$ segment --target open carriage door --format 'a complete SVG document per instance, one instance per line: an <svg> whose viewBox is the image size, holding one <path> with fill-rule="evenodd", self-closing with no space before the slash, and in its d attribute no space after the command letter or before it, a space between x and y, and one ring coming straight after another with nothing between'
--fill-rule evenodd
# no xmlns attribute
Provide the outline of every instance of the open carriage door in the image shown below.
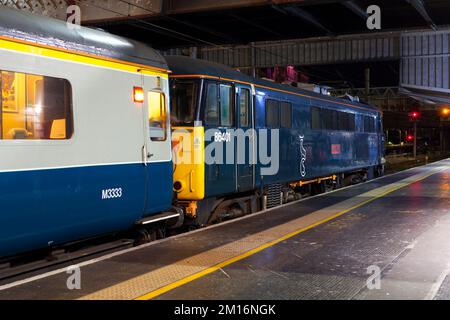
<svg viewBox="0 0 450 320"><path fill-rule="evenodd" d="M168 85L167 80L159 77L147 77L143 77L144 103L143 113L144 119L144 142L142 150L142 157L143 163L146 168L147 179L146 184L147 184L145 213L150 213L165 210L170 206L172 195L172 173L171 150L169 99L167 92Z"/></svg>

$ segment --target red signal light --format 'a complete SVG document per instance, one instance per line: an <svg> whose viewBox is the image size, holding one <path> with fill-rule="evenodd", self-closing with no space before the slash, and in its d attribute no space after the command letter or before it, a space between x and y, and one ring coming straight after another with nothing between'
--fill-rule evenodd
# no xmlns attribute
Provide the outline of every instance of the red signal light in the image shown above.
<svg viewBox="0 0 450 320"><path fill-rule="evenodd" d="M415 138L411 135L407 135L406 139L408 140L406 141L413 141L414 139Z"/></svg>
<svg viewBox="0 0 450 320"><path fill-rule="evenodd" d="M420 112L418 111L413 111L409 113L410 118L413 120L418 120L420 117Z"/></svg>

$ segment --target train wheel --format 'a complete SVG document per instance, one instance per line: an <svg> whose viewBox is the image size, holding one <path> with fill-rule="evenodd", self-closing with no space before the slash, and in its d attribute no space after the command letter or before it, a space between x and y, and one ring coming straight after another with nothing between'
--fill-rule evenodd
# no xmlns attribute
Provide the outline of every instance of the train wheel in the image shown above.
<svg viewBox="0 0 450 320"><path fill-rule="evenodd" d="M153 241L157 239L157 235L155 230L149 229L143 227L139 227L136 231L134 243L135 246L147 243Z"/></svg>

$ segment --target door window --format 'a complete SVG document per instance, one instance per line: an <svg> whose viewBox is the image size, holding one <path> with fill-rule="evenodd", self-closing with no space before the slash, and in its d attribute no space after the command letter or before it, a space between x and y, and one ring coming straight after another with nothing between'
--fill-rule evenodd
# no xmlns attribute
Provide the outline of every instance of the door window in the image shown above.
<svg viewBox="0 0 450 320"><path fill-rule="evenodd" d="M243 89L242 87L240 94L239 101L240 105L239 106L239 110L240 126L243 127L248 127L249 125L249 118L250 98L250 90L248 89Z"/></svg>
<svg viewBox="0 0 450 320"><path fill-rule="evenodd" d="M234 119L233 114L233 91L231 86L229 85L225 85L221 84L220 87L220 102L221 126L223 126L228 127L233 126Z"/></svg>
<svg viewBox="0 0 450 320"><path fill-rule="evenodd" d="M215 83L208 83L206 96L205 117L206 124L209 125L217 126L219 123L219 116L218 97L218 93L217 84Z"/></svg>
<svg viewBox="0 0 450 320"><path fill-rule="evenodd" d="M148 94L148 109L149 131L149 135L152 141L165 141L167 138L167 114L165 96L163 93L159 92L149 91Z"/></svg>

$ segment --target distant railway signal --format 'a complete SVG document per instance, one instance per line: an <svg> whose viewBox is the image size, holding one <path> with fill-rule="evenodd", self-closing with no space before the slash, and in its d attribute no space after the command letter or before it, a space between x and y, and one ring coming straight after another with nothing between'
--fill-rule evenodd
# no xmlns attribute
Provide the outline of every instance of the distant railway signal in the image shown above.
<svg viewBox="0 0 450 320"><path fill-rule="evenodd" d="M421 115L419 111L412 111L409 113L409 117L411 121L417 121L419 120Z"/></svg>
<svg viewBox="0 0 450 320"><path fill-rule="evenodd" d="M414 143L413 150L413 155L414 159L416 159L417 153L417 123L420 119L421 114L419 111L415 110L414 110L409 113L409 118L414 124L413 135L412 137L411 135L411 139L408 139L410 136L409 134L406 140L410 142L412 141Z"/></svg>

